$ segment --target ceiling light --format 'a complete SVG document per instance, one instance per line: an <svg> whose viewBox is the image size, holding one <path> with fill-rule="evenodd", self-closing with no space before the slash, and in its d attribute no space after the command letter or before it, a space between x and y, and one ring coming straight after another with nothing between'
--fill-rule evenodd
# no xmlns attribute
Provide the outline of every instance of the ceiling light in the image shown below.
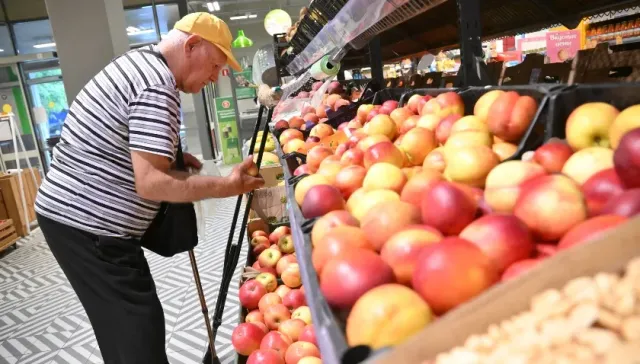
<svg viewBox="0 0 640 364"><path fill-rule="evenodd" d="M55 47L56 45L56 43L54 42L50 43L48 43L38 44L34 45L33 47L38 49L41 48Z"/></svg>
<svg viewBox="0 0 640 364"><path fill-rule="evenodd" d="M209 12L220 11L220 6L218 1L213 1L215 2L207 2L206 5L209 11Z"/></svg>
<svg viewBox="0 0 640 364"><path fill-rule="evenodd" d="M250 19L255 18L257 18L257 14L252 14L248 16Z"/></svg>
<svg viewBox="0 0 640 364"><path fill-rule="evenodd" d="M4 49L0 49L0 52L4 52Z"/></svg>
<svg viewBox="0 0 640 364"><path fill-rule="evenodd" d="M136 35L152 33L155 33L155 29L143 29L145 30L140 30L129 32L128 33L129 36Z"/></svg>
<svg viewBox="0 0 640 364"><path fill-rule="evenodd" d="M237 20L250 19L257 18L257 14L250 14L248 13L244 15L239 15L230 17L229 19L232 20Z"/></svg>
<svg viewBox="0 0 640 364"><path fill-rule="evenodd" d="M243 30L238 30L238 36L232 43L232 47L235 48L245 48L250 47L253 45L253 41L247 37L245 35Z"/></svg>
<svg viewBox="0 0 640 364"><path fill-rule="evenodd" d="M126 29L127 32L130 33L139 31L140 29L136 27L132 26L128 26Z"/></svg>

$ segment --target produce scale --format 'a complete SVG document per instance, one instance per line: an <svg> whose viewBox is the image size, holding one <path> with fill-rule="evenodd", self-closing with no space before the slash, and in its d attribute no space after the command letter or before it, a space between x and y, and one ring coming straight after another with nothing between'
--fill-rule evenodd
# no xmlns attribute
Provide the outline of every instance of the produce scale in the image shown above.
<svg viewBox="0 0 640 364"><path fill-rule="evenodd" d="M241 248L250 250L239 292L242 317L231 338L240 363L327 364L351 363L635 363L640 357L640 243L640 108L640 49L612 48L606 43L578 52L570 63L539 63L539 55L530 53L520 65L508 68L485 63L481 40L560 25L573 29L585 18L638 6L638 1L565 0L554 2L527 0L507 3L495 0L314 0L288 34L274 35L277 74L282 83L282 99L261 108L251 147L263 174L264 145L273 143L283 176L282 182L267 187L270 195L281 189L286 204L288 223L248 218L253 196L239 197L225 262L226 285L219 290L225 295ZM383 63L448 48L460 48L460 68L456 76L432 73L417 74L409 78L383 79ZM370 80L346 80L331 67L349 68L371 66ZM239 208L247 203L238 243L232 245ZM217 308L214 329L223 309Z"/></svg>

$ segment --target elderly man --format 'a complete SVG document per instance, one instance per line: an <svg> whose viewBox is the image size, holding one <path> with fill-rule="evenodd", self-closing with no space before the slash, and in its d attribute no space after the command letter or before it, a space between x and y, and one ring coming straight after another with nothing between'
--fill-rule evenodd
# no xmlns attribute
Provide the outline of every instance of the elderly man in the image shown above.
<svg viewBox="0 0 640 364"><path fill-rule="evenodd" d="M227 63L236 70L240 68L231 51L231 33L223 21L207 13L193 13L180 20L166 38L157 45L130 51L114 60L93 78L76 97L66 118L60 141L55 150L51 169L40 189L36 201L38 220L48 245L81 301L91 322L105 363L130 364L166 364L164 314L139 240L159 211L160 201L173 202L187 202L238 195L260 187L264 182L261 177L252 177L248 171L254 167L251 156L236 167L228 177L198 176L172 170L179 139L180 91L197 94L207 83L216 81L220 70ZM199 169L202 165L196 158L184 152L185 165Z"/></svg>

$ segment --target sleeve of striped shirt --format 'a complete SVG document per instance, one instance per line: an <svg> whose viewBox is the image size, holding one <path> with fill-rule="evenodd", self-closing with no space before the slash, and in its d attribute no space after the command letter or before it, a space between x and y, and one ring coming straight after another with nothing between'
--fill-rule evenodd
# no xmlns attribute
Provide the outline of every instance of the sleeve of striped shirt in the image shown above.
<svg viewBox="0 0 640 364"><path fill-rule="evenodd" d="M140 151L165 156L173 161L175 157L175 149L177 145L180 121L179 120L180 101L173 90L166 86L156 85L145 89L133 100L129 104L129 146L130 150Z"/></svg>

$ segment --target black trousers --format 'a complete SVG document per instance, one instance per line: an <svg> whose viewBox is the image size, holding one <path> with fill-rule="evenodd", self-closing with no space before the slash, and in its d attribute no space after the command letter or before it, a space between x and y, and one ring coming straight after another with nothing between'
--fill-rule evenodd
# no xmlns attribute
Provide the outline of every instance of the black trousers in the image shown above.
<svg viewBox="0 0 640 364"><path fill-rule="evenodd" d="M165 328L164 315L148 265L142 249L137 241L94 235L38 215L38 222L50 249L76 293L86 312L93 328L105 364L168 364L165 348Z"/></svg>

